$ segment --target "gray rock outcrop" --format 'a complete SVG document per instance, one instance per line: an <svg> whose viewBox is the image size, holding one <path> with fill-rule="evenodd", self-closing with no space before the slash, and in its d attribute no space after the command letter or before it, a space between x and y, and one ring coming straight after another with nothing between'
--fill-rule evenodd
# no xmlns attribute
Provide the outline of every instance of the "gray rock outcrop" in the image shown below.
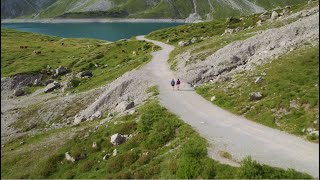
<svg viewBox="0 0 320 180"><path fill-rule="evenodd" d="M289 52L291 48L308 42L313 43L319 41L319 12L318 12L311 15L287 25L278 28L262 31L256 35L247 39L234 42L220 49L213 54L209 56L203 61L198 61L195 63L187 63L186 59L185 61L179 59L185 59L184 54L177 56L178 60L177 71L179 77L185 77L185 80L190 84L199 84L209 82L223 74L227 74L235 70L248 70L253 68L258 65L268 62L273 59L284 53ZM316 12L316 10L311 11Z"/></svg>
<svg viewBox="0 0 320 180"><path fill-rule="evenodd" d="M126 140L126 138L122 135L118 133L113 135L112 134L110 141L113 145L119 145L125 142Z"/></svg>
<svg viewBox="0 0 320 180"><path fill-rule="evenodd" d="M81 78L88 77L92 77L93 76L92 71L91 71L87 70L89 71L84 71L77 74L78 77Z"/></svg>
<svg viewBox="0 0 320 180"><path fill-rule="evenodd" d="M25 91L23 89L19 88L15 90L14 90L13 94L16 96L21 96L25 95Z"/></svg>
<svg viewBox="0 0 320 180"><path fill-rule="evenodd" d="M60 88L60 84L59 83L54 81L54 82L49 84L44 88L44 92L47 93L54 91L56 89Z"/></svg>
<svg viewBox="0 0 320 180"><path fill-rule="evenodd" d="M66 73L67 73L67 69L65 67L61 66L59 67L55 70L55 74L58 75L62 75Z"/></svg>

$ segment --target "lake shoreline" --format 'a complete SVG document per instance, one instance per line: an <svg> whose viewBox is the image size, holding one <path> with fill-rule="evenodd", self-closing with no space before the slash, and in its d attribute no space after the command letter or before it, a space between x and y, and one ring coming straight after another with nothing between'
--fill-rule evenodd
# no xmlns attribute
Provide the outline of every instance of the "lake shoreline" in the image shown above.
<svg viewBox="0 0 320 180"><path fill-rule="evenodd" d="M129 18L81 18L77 19L1 19L1 23L115 23L119 22L124 23L186 23L185 19L147 19Z"/></svg>

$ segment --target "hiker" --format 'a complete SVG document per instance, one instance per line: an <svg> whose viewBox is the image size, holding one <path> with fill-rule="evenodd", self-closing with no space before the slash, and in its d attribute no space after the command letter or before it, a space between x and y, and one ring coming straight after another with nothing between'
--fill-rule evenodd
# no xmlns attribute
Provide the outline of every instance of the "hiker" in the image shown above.
<svg viewBox="0 0 320 180"><path fill-rule="evenodd" d="M171 85L174 91L174 89L175 83L174 78L173 80L172 78Z"/></svg>
<svg viewBox="0 0 320 180"><path fill-rule="evenodd" d="M178 78L176 85L177 83L177 88L179 91L179 87L181 83L179 79Z"/></svg>

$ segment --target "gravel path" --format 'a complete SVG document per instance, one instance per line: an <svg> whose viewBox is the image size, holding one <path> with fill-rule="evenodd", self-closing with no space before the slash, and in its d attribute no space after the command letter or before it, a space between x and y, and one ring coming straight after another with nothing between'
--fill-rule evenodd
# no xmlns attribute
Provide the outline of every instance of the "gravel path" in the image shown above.
<svg viewBox="0 0 320 180"><path fill-rule="evenodd" d="M162 47L161 51L154 52L152 61L144 67L149 71L148 74L155 82L159 87L160 94L159 96L161 104L180 117L187 123L191 125L202 137L206 138L210 145L209 150L209 154L212 158L228 164L237 165L235 162L219 157L218 152L223 151L229 152L232 156L234 160L239 161L245 157L250 156L259 162L277 167L288 168L293 168L299 171L309 173L315 177L319 177L319 145L305 141L304 139L264 126L235 115L218 107L207 101L199 95L189 85L182 83L185 81L180 77L182 81L181 91L173 91L170 85L172 78L177 78L166 63L170 53L175 47L160 42L146 39L142 36L139 36L138 39L148 41Z"/></svg>

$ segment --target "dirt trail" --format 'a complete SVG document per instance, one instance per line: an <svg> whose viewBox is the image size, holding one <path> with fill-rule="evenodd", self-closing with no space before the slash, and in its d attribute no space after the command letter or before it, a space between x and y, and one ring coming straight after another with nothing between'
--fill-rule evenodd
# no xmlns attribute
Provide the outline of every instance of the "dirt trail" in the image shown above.
<svg viewBox="0 0 320 180"><path fill-rule="evenodd" d="M174 47L161 42L146 39L142 36L139 36L138 39L148 41L162 47L162 50L152 53L153 57L152 61L144 67L148 71L148 75L158 84L160 93L159 97L161 104L180 117L187 123L191 125L202 137L206 138L210 145L209 150L209 156L224 163L234 165L238 164L234 162L223 158L218 155L218 151L226 151L230 153L234 159L238 161L249 155L259 162L267 164L272 166L286 168L293 168L299 171L309 173L315 177L319 177L319 145L305 141L304 139L264 126L235 115L218 107L207 101L199 95L188 85L183 83L183 78L175 76L173 72L169 69L167 62L170 53ZM170 85L171 78L180 78L182 81L181 91L173 91Z"/></svg>

